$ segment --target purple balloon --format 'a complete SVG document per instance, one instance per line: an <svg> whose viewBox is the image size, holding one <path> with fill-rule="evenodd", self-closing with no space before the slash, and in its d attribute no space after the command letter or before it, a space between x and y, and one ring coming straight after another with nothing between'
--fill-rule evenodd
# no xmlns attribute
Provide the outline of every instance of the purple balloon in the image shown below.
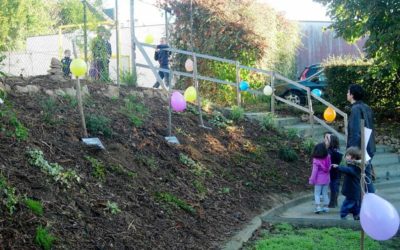
<svg viewBox="0 0 400 250"><path fill-rule="evenodd" d="M171 105L173 110L177 112L181 112L185 110L186 108L186 101L181 93L177 91L174 91L171 97Z"/></svg>
<svg viewBox="0 0 400 250"><path fill-rule="evenodd" d="M393 237L397 232L399 228L399 215L395 207L389 202L373 193L368 193L364 195L362 203L360 215L360 219L361 225L366 234L370 236L373 239L381 241L387 240Z"/></svg>

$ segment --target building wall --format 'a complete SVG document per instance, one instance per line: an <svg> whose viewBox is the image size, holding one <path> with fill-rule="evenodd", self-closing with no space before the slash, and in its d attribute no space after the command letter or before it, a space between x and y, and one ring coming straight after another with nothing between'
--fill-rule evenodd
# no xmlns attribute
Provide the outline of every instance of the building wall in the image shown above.
<svg viewBox="0 0 400 250"><path fill-rule="evenodd" d="M362 51L366 39L361 39L354 44L350 44L341 38L335 38L335 32L329 29L327 29L332 22L308 21L299 22L301 31L302 39L301 37L302 45L298 52L296 62L298 75L302 72L305 67L312 64L320 63L331 56L350 55L356 57L360 57L360 51Z"/></svg>

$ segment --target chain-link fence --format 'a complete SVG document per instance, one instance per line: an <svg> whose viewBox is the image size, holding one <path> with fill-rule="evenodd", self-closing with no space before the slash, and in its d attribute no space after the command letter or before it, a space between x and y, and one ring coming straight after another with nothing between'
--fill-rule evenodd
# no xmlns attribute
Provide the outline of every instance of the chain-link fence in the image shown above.
<svg viewBox="0 0 400 250"><path fill-rule="evenodd" d="M85 39L84 24L70 25L59 26L57 30L52 34L27 37L24 41L24 47L17 50L3 52L5 58L0 65L0 71L8 75L20 76L21 75L25 77L49 74L49 69L56 67L58 71L60 65L51 65L52 58L56 58L61 62L64 56L66 50L71 51L71 59L77 57L86 59L89 67L87 77L93 79L98 79L98 66L94 57L95 41L98 36L99 27L104 27L106 36L104 40L109 42L110 51L106 58L106 67L108 67L109 78L111 82L116 83L117 79L117 74L124 75L124 73L131 71L131 52L132 44L130 23L121 23L118 31L119 39L117 39L117 32L115 21L110 19L106 21L100 21L96 23L86 23L86 57L85 54ZM146 38L151 36L154 43L158 42L162 36L165 36L165 24L148 25L143 24L141 25L135 25L135 34L139 41L145 42ZM149 69L137 68L137 75L139 85L150 87L155 82L155 78ZM140 53L136 53L136 61L140 63L145 63L144 56ZM147 53L152 57L154 50L150 48L146 48ZM117 72L117 65L119 62L119 72Z"/></svg>

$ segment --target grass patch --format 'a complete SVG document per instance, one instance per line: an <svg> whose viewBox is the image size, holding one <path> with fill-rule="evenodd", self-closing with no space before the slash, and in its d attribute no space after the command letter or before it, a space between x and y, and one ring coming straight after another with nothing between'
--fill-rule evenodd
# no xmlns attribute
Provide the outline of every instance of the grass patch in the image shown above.
<svg viewBox="0 0 400 250"><path fill-rule="evenodd" d="M189 167L191 172L196 176L201 177L212 176L212 172L199 162L197 162L192 159L188 156L182 153L180 153L179 156L179 161L188 167Z"/></svg>
<svg viewBox="0 0 400 250"><path fill-rule="evenodd" d="M38 216L42 216L43 214L43 206L41 202L39 201L27 198L24 202L25 202L25 204L34 214Z"/></svg>
<svg viewBox="0 0 400 250"><path fill-rule="evenodd" d="M355 231L350 229L332 228L319 229L307 228L296 228L286 223L282 224L273 225L268 229L261 232L262 239L252 243L243 249L266 250L272 249L277 250L302 250L306 249L331 250L341 249L352 250L360 249L360 231ZM392 249L397 249L389 247L391 248L384 247L378 242L366 237L364 245L365 249L371 250Z"/></svg>
<svg viewBox="0 0 400 250"><path fill-rule="evenodd" d="M48 232L46 228L44 228L41 226L40 226L36 229L36 233L35 240L36 244L41 247L45 250L49 250L52 248L53 244L56 240L56 237L55 237Z"/></svg>
<svg viewBox="0 0 400 250"><path fill-rule="evenodd" d="M196 210L194 208L184 201L178 198L172 194L165 192L157 192L155 195L156 199L160 201L162 201L181 209L189 213L194 214L195 214Z"/></svg>

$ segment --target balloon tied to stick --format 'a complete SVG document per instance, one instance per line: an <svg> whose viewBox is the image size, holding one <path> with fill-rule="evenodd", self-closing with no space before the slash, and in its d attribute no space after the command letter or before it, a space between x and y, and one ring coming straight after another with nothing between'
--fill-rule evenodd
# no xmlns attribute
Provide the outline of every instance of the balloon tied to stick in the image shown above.
<svg viewBox="0 0 400 250"><path fill-rule="evenodd" d="M329 107L324 111L324 112L323 116L326 121L329 122L329 123L334 121L336 117L336 112L333 108Z"/></svg>

